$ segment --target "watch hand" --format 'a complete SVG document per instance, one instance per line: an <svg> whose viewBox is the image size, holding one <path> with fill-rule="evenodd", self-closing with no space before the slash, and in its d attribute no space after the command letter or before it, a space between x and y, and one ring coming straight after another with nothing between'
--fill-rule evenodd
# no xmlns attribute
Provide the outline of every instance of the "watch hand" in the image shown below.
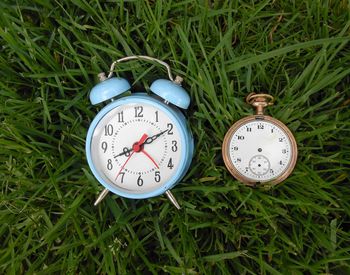
<svg viewBox="0 0 350 275"><path fill-rule="evenodd" d="M127 155L129 153L133 151L139 152L140 151L140 147L144 144L145 141L148 137L147 133L146 135L145 133L138 142L134 143L135 144L131 147L133 148L126 148L128 147L123 148L123 152L122 152L119 154L113 157L115 157L115 158L123 155ZM135 149L136 147L136 151Z"/></svg>
<svg viewBox="0 0 350 275"><path fill-rule="evenodd" d="M127 163L130 159L134 153L133 151L122 166L118 173L116 177L116 181L118 177L126 165Z"/></svg>
<svg viewBox="0 0 350 275"><path fill-rule="evenodd" d="M159 137L168 131L168 130L169 129L165 130L157 134L147 138L143 143L142 145L145 144L149 144L151 143Z"/></svg>
<svg viewBox="0 0 350 275"><path fill-rule="evenodd" d="M113 157L115 157L115 158L123 155L127 155L129 153L133 151L133 148L129 148L129 150L126 146L123 150L123 152Z"/></svg>
<svg viewBox="0 0 350 275"><path fill-rule="evenodd" d="M118 173L116 177L116 181L118 177L130 159L135 152L139 152L141 148L142 151L142 147L141 147L144 142L147 138L148 136L147 134L143 134L143 135L139 141L134 144L132 149L133 151L129 156L125 162L122 166Z"/></svg>
<svg viewBox="0 0 350 275"><path fill-rule="evenodd" d="M140 151L147 156L153 163L156 167L158 170L159 168L159 167L153 158L143 149Z"/></svg>

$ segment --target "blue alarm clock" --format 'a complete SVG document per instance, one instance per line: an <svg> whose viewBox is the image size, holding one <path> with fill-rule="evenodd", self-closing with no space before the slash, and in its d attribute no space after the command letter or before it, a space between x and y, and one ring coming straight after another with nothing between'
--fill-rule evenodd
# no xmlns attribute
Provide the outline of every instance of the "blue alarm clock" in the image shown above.
<svg viewBox="0 0 350 275"><path fill-rule="evenodd" d="M99 74L101 82L94 86L90 94L90 100L93 105L105 102L109 102L94 118L89 128L86 140L86 155L89 166L94 176L105 188L96 201L95 206L106 196L108 192L112 192L122 197L134 199L144 199L166 194L173 204L179 209L180 207L170 190L183 178L189 168L193 156L194 144L192 134L185 117L179 109L187 109L190 103L190 98L187 92L180 85L182 80L179 76L173 79L169 65L161 60L146 56L128 56L112 63L108 77L103 73ZM159 79L153 82L150 88L152 95L143 92L121 97L124 93L130 90L131 86L126 79L112 76L116 63L135 59L140 59L158 62L167 68L169 79Z"/></svg>

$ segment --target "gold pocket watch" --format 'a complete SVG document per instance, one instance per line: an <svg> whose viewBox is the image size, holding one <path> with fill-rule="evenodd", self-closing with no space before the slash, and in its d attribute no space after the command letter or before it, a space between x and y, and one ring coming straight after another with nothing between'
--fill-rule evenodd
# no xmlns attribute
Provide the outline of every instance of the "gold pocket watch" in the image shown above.
<svg viewBox="0 0 350 275"><path fill-rule="evenodd" d="M246 97L246 102L256 108L256 114L241 119L232 125L225 136L222 147L222 153L225 165L232 175L238 180L249 186L254 186L267 183L272 185L280 183L288 177L294 169L297 158L297 145L294 137L290 130L281 121L264 114L264 108L273 104L274 98L268 94L259 94L251 93Z"/></svg>

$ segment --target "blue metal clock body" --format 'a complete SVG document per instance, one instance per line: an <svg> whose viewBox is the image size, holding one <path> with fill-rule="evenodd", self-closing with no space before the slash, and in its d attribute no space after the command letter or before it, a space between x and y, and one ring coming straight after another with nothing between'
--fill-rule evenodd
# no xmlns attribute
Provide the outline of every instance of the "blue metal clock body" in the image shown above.
<svg viewBox="0 0 350 275"><path fill-rule="evenodd" d="M126 198L143 199L157 196L162 194L168 190L173 188L184 176L189 168L193 156L194 146L193 137L185 117L179 110L165 103L154 97L150 96L145 93L132 94L132 95L115 100L106 105L96 116L90 125L86 139L86 154L89 166L95 177L103 186L114 193ZM185 145L181 154L181 163L176 172L168 182L167 182L160 188L148 193L129 193L108 182L101 176L101 172L95 166L92 160L91 141L96 127L103 117L115 108L121 105L130 104L144 104L144 103L152 105L163 111L170 117L171 117L175 127L180 130L181 143Z"/></svg>
<svg viewBox="0 0 350 275"><path fill-rule="evenodd" d="M130 90L130 84L123 78L112 77L105 79L94 87L90 94L90 101L94 104L109 101L107 105L99 111L89 127L86 139L86 155L89 166L94 176L104 187L103 197L110 191L122 197L136 199L145 199L161 195L166 193L169 199L179 208L175 199L169 190L179 183L189 169L192 160L194 149L194 142L192 134L185 116L179 109L187 109L190 103L189 95L180 85L174 81L163 79L157 80L149 87L153 94L149 95L143 92L120 97L123 93ZM153 122L142 118L121 120L121 115L133 116L133 107L137 116L136 108L141 108L157 114L158 120L158 111L166 121L164 125L171 125L172 129L167 129L157 134L151 133L153 139L149 136L143 139L141 144L135 141L135 134L131 133L130 147L125 146L122 152L120 148L116 149L122 142L118 140L118 133L125 142L125 134L122 135L124 127L129 127L133 133L138 131L137 126L144 123L155 131L164 130L164 126L159 126ZM144 153L143 158L150 166L153 162L156 167L151 168L147 171L135 172L128 167L136 155L141 155ZM118 129L110 133L112 142L107 143L102 137L107 124L112 129ZM155 161L151 158L150 154L142 151L151 147L151 154L158 154L157 147L166 152ZM164 169L168 169L166 176L164 181L159 181ZM172 134L176 131L176 141L165 137ZM176 162L168 156L172 153L177 151ZM137 188L135 183L141 187L140 191L129 187L133 184ZM154 187L145 180L147 177L153 181ZM148 145L157 138L158 144ZM134 128L130 128L127 123L135 123ZM103 157L104 153L110 153L112 157ZM132 179L131 185L123 177ZM117 114L121 123L117 123ZM168 170L174 168L170 175ZM107 151L114 150L112 154ZM141 189L147 184L147 188ZM115 179L112 177L117 174ZM114 151L118 151L118 155Z"/></svg>

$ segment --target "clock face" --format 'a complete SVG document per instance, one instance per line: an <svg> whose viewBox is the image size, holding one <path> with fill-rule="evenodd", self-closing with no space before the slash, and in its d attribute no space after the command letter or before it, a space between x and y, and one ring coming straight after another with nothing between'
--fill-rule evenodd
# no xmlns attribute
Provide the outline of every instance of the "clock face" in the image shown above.
<svg viewBox="0 0 350 275"><path fill-rule="evenodd" d="M128 103L116 107L103 116L96 126L92 136L91 147L91 157L93 164L101 178L107 183L123 192L137 194L151 192L161 187L171 179L177 172L181 163L181 159L183 147L180 131L177 127L173 117L160 108L156 107L152 104L142 103L143 104Z"/></svg>
<svg viewBox="0 0 350 275"><path fill-rule="evenodd" d="M223 153L226 165L230 168L231 173L239 179L246 182L266 182L283 180L291 171L295 165L296 157L296 144L294 138L286 126L271 117L263 119L257 119L253 116L246 119L241 120L230 129L225 138Z"/></svg>

